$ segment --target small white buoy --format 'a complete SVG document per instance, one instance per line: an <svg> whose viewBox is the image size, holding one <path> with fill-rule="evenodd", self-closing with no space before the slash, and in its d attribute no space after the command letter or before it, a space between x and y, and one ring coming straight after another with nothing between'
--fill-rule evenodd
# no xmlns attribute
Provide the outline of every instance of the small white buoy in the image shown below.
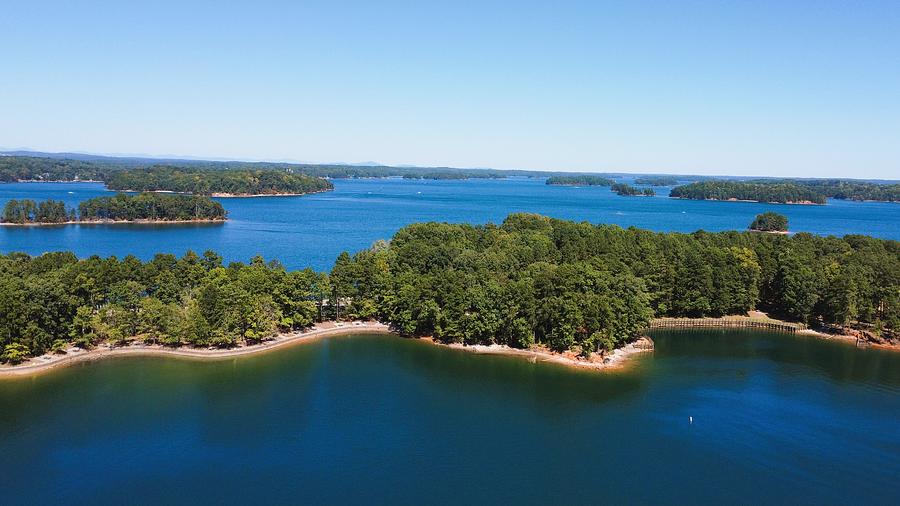
<svg viewBox="0 0 900 506"><path fill-rule="evenodd" d="M692 416L689 416L689 424L692 424L693 420Z"/></svg>

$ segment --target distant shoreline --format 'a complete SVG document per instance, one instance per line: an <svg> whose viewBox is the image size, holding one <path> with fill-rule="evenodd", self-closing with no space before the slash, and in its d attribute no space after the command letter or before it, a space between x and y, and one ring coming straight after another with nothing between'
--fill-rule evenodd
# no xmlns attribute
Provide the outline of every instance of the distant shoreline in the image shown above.
<svg viewBox="0 0 900 506"><path fill-rule="evenodd" d="M227 218L221 219L202 219L180 220L152 220L148 219L132 220L80 220L50 223L46 222L13 223L9 222L0 222L0 226L17 227L67 226L68 225L105 225L128 224L170 224L174 225L179 224L204 223L226 223Z"/></svg>
<svg viewBox="0 0 900 506"><path fill-rule="evenodd" d="M259 353L282 348L290 345L314 341L320 338L359 334L382 334L403 337L381 322L338 322L327 321L300 332L281 333L268 340L252 345L240 345L230 348L213 348L171 347L160 345L132 344L119 347L102 344L90 350L70 347L64 355L48 353L38 357L33 357L21 364L0 366L0 379L36 375L77 363L121 356L160 356L201 360L218 360ZM444 343L429 337L414 337L410 339L446 348L479 354L512 356L526 359L533 363L549 363L571 367L598 371L623 368L632 356L652 352L655 346L651 338L646 335L608 353L594 353L588 360L572 352L554 352L542 346L536 346L526 349L513 348L505 345L467 345L459 343ZM765 324L798 326L794 334L844 342L859 347L860 338L845 334L829 334L770 318L762 320L757 317L731 316L733 317L685 319L689 325L674 327L658 324L667 320L679 320L672 318L654 319L647 330L699 330L717 327L722 328L750 327L746 323L760 323L759 327L766 330ZM889 351L900 351L899 345L873 343L867 341L864 346ZM711 322L720 322L726 325L709 326ZM770 327L769 331L778 332Z"/></svg>
<svg viewBox="0 0 900 506"><path fill-rule="evenodd" d="M333 191L333 189L324 189L301 193L274 193L252 194L242 194L220 193L201 194L189 192L181 192L169 190L130 190L132 189L117 190L106 187L106 190L115 192L128 193L150 193L173 194L184 195L207 196L213 198L244 198L267 197L288 197L308 195Z"/></svg>
<svg viewBox="0 0 900 506"><path fill-rule="evenodd" d="M757 200L730 198L726 199L710 198L700 198L696 199L685 197L671 196L670 194L669 198L682 200L697 201L733 202L756 203L783 205L807 205L822 206L827 205L827 202L820 204L810 201L773 202Z"/></svg>
<svg viewBox="0 0 900 506"><path fill-rule="evenodd" d="M319 338L358 334L380 334L401 336L380 322L343 322L339 325L334 322L324 322L302 332L282 333L269 340L257 344L218 349L213 348L169 347L158 345L133 344L119 347L102 344L90 350L70 347L65 354L46 354L32 358L20 364L0 366L0 378L36 375L78 363L122 356L162 356L203 360L218 360L259 353L315 340ZM519 349L501 345L465 345L457 343L443 343L427 336L412 339L437 346L480 354L506 355L527 359L534 363L541 362L597 370L621 367L631 355L652 351L652 341L645 336L606 355L594 354L591 360L582 359L572 352L558 353L539 347L528 349Z"/></svg>

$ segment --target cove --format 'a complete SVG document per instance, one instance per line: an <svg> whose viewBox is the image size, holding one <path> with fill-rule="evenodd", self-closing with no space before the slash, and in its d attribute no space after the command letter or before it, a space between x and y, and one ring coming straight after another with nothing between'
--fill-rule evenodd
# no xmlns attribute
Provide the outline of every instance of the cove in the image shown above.
<svg viewBox="0 0 900 506"><path fill-rule="evenodd" d="M900 452L895 435L900 407L900 355L807 337L743 330L655 331L656 350L617 373L600 373L500 356L475 354L384 335L334 337L266 354L208 362L149 357L129 357L81 364L40 376L0 381L0 486L6 503L120 504L138 496L148 503L430 503L515 502L519 503L782 502L817 504L898 503L895 471L900 467Z"/></svg>

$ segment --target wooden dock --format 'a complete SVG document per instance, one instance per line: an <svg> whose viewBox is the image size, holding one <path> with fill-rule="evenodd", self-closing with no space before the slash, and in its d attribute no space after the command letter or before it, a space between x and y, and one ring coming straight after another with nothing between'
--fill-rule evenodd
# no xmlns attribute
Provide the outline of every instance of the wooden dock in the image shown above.
<svg viewBox="0 0 900 506"><path fill-rule="evenodd" d="M806 325L799 323L792 323L769 319L737 316L718 318L659 318L651 320L649 329L678 328L755 328L792 333L807 329Z"/></svg>

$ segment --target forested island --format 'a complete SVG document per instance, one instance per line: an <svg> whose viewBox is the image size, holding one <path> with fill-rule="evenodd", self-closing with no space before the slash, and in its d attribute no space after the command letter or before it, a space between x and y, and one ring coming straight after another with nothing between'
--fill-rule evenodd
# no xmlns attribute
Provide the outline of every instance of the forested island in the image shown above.
<svg viewBox="0 0 900 506"><path fill-rule="evenodd" d="M616 183L611 186L611 190L621 196L655 196L655 191L651 188L640 189L624 183Z"/></svg>
<svg viewBox="0 0 900 506"><path fill-rule="evenodd" d="M749 229L751 230L763 232L787 232L788 228L788 221L786 217L780 214L772 212L766 212L756 216L753 222L750 224Z"/></svg>
<svg viewBox="0 0 900 506"><path fill-rule="evenodd" d="M115 172L106 181L108 189L124 191L161 191L199 195L230 196L299 195L324 191L333 189L333 185L326 179L306 175L274 170L208 170L159 165L144 169L134 169Z"/></svg>
<svg viewBox="0 0 900 506"><path fill-rule="evenodd" d="M549 177L546 181L546 185L584 186L611 186L616 183L614 180L604 177L595 175L583 174L585 175L557 176Z"/></svg>
<svg viewBox="0 0 900 506"><path fill-rule="evenodd" d="M430 336L444 343L503 344L520 349L538 345L557 351L574 350L584 355L621 346L642 334L652 316L715 316L744 313L756 307L792 321L860 326L874 333L885 335L900 326L900 242L861 236L823 237L802 233L791 236L738 232L678 234L556 220L532 214L513 214L500 225L425 223L403 227L392 239L355 254L341 253L330 273L285 270L277 261L223 264L219 255L189 253L180 259L163 253L146 263L133 257L77 259L72 253L50 253L37 257L16 253L0 256L0 348L4 362L14 362L51 350L64 350L71 342L87 348L104 341L116 344L134 340L178 346L233 346L239 342L255 343L281 330L304 328L319 319L379 319L405 335Z"/></svg>
<svg viewBox="0 0 900 506"><path fill-rule="evenodd" d="M673 176L647 176L641 177L635 179L634 183L640 185L657 186L673 186L678 184L678 179Z"/></svg>
<svg viewBox="0 0 900 506"><path fill-rule="evenodd" d="M697 200L747 201L773 203L796 204L826 204L826 197L813 189L793 183L776 183L746 182L719 180L710 180L674 187L670 193L670 197Z"/></svg>
<svg viewBox="0 0 900 506"><path fill-rule="evenodd" d="M77 215L74 209L66 207L63 202L51 200L38 202L28 199L8 201L4 207L2 220L4 224L27 225L105 222L175 222L198 221L225 221L226 212L221 204L205 196L193 196L146 193L131 195L119 193L114 196L93 198L80 202Z"/></svg>
<svg viewBox="0 0 900 506"><path fill-rule="evenodd" d="M793 183L805 187L826 197L843 200L868 201L900 202L900 184L895 183L887 184L881 184L870 182L834 179L826 180L810 180L799 179L795 180L781 180L777 182L768 181L764 184L776 184Z"/></svg>

